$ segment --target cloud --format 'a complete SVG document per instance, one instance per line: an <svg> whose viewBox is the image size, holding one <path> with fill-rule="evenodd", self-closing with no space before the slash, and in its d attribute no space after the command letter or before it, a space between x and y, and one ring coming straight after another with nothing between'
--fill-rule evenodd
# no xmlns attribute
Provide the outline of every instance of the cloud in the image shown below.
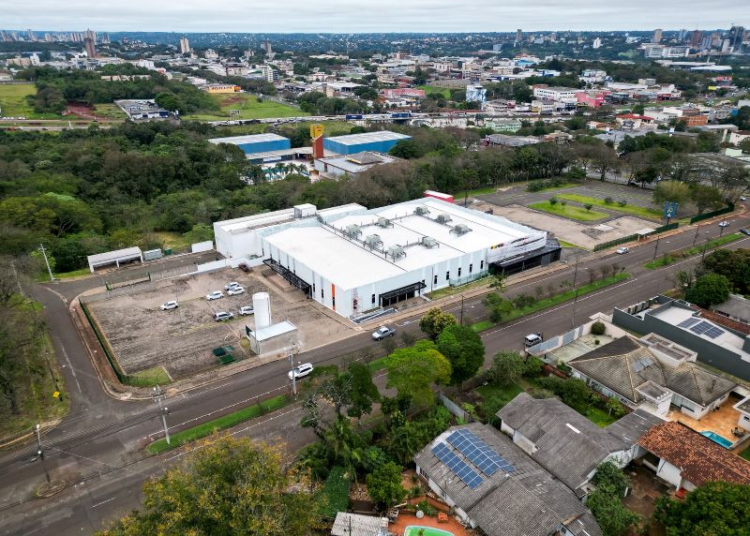
<svg viewBox="0 0 750 536"><path fill-rule="evenodd" d="M282 0L275 2L249 2L245 0L160 0L132 0L125 2L78 0L28 0L12 3L3 9L3 27L8 29L79 30L90 28L101 31L232 32L260 33L295 32L317 33L322 32L350 33L365 32L509 32L521 27L528 31L553 30L576 30L601 31L663 28L667 29L726 28L733 22L743 24L738 15L747 12L746 0L664 0L655 7L653 0L631 0L626 3L595 4L578 0L419 0Z"/></svg>

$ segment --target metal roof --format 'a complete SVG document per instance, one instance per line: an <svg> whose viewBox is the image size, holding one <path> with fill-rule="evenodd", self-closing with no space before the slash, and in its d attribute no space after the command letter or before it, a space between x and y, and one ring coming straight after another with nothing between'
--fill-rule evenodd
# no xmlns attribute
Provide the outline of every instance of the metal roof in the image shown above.
<svg viewBox="0 0 750 536"><path fill-rule="evenodd" d="M390 131L376 131L378 132L373 132L340 136L327 138L328 139L344 145L356 145L360 144L396 140L404 140L412 138L410 136Z"/></svg>
<svg viewBox="0 0 750 536"><path fill-rule="evenodd" d="M245 144L266 142L273 141L288 141L288 138L272 133L263 133L265 134L245 135L228 137L209 139L208 141L215 144L225 143L228 144Z"/></svg>

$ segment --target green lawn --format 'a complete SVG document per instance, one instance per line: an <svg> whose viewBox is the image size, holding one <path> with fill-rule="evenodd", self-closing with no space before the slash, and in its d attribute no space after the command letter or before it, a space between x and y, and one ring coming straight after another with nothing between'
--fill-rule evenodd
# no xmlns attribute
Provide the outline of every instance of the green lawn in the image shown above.
<svg viewBox="0 0 750 536"><path fill-rule="evenodd" d="M210 435L216 431L225 430L243 422L260 416L284 407L289 401L285 395L280 395L255 405L247 407L195 427L184 430L171 436L171 443L167 444L166 439L161 439L152 443L148 448L149 454L158 454Z"/></svg>
<svg viewBox="0 0 750 536"><path fill-rule="evenodd" d="M92 275L88 267L65 273L54 273L56 279L66 279L78 277L83 277ZM45 272L43 280L47 280L48 278Z"/></svg>
<svg viewBox="0 0 750 536"><path fill-rule="evenodd" d="M250 93L238 93L234 94L217 94L209 96L218 103L221 109L219 112L207 114L199 114L183 116L183 119L192 120L207 120L212 121L229 119L228 110L240 110L240 119L257 119L283 117L290 117L307 116L309 114L291 106L267 100L258 103L258 96Z"/></svg>
<svg viewBox="0 0 750 536"><path fill-rule="evenodd" d="M0 117L24 117L27 119L60 119L63 117L58 114L41 114L34 112L33 107L28 104L27 97L36 94L36 87L30 83L28 84L0 84Z"/></svg>
<svg viewBox="0 0 750 536"><path fill-rule="evenodd" d="M524 391L522 387L516 384L512 384L509 386L502 387L495 385L490 384L477 387L476 391L481 395L483 400L479 408L482 414L486 419L490 419L498 411L516 397L520 393Z"/></svg>
<svg viewBox="0 0 750 536"><path fill-rule="evenodd" d="M94 114L98 117L102 118L106 120L123 120L127 118L126 114L117 106L114 104L96 104L94 107Z"/></svg>
<svg viewBox="0 0 750 536"><path fill-rule="evenodd" d="M265 133L272 126L268 124L253 124L249 125L243 125L223 126L217 127L217 132L223 136L234 136ZM350 134L353 126L351 123L347 123L343 121L325 121L321 123L325 128L325 137ZM309 130L309 122L301 122L295 125Z"/></svg>
<svg viewBox="0 0 750 536"><path fill-rule="evenodd" d="M578 194L561 194L556 196L559 199L577 202L583 204L591 204L596 207L605 208L615 211L625 213L647 219L661 221L662 211L652 208L648 208L630 205L622 207L617 203L607 204L601 199L594 197L586 196Z"/></svg>
<svg viewBox="0 0 750 536"><path fill-rule="evenodd" d="M484 320L476 323L470 326L475 332L480 332L490 328L494 326L495 324L488 320Z"/></svg>
<svg viewBox="0 0 750 536"><path fill-rule="evenodd" d="M179 233L173 232L154 232L163 242L163 248L169 248L178 250L190 248L192 242Z"/></svg>
<svg viewBox="0 0 750 536"><path fill-rule="evenodd" d="M158 366L153 368L141 371L134 374L125 376L123 379L124 384L137 387L150 387L158 385L165 385L173 382L162 366Z"/></svg>
<svg viewBox="0 0 750 536"><path fill-rule="evenodd" d="M740 455L741 457L750 462L750 447L747 447Z"/></svg>
<svg viewBox="0 0 750 536"><path fill-rule="evenodd" d="M537 190L532 193L537 193L551 191L559 190L576 187L581 186L581 183L564 183L557 186L551 186Z"/></svg>
<svg viewBox="0 0 750 536"><path fill-rule="evenodd" d="M572 243L562 240L557 239L561 247L564 248L580 248L580 246L578 246Z"/></svg>
<svg viewBox="0 0 750 536"><path fill-rule="evenodd" d="M450 90L447 88L438 87L429 85L423 85L421 86L417 86L417 89L425 90L427 94L434 93L441 93L446 99L450 99Z"/></svg>
<svg viewBox="0 0 750 536"><path fill-rule="evenodd" d="M680 259L703 253L704 247L707 251L716 248L728 243L745 238L745 235L738 233L732 233L710 241L703 245L699 245L683 250L673 251L655 260L646 263L644 267L651 270L656 269L673 264Z"/></svg>
<svg viewBox="0 0 750 536"><path fill-rule="evenodd" d="M607 413L607 411L595 407L589 406L584 414L587 418L598 426L602 428L606 427L611 424L615 422L617 419Z"/></svg>
<svg viewBox="0 0 750 536"><path fill-rule="evenodd" d="M593 221L605 218L609 216L608 214L591 210L591 212L581 207L569 205L564 206L559 203L552 205L547 201L527 205L533 209L579 221Z"/></svg>

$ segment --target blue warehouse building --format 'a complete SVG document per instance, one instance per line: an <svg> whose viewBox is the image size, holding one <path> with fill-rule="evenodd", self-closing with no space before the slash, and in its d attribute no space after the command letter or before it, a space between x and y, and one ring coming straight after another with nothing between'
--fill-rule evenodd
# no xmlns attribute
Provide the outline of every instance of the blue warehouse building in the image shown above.
<svg viewBox="0 0 750 536"><path fill-rule="evenodd" d="M364 152L373 152L388 153L399 141L411 139L410 136L389 131L378 131L374 132L348 135L329 138L324 138L323 142L325 150L342 155L349 155Z"/></svg>
<svg viewBox="0 0 750 536"><path fill-rule="evenodd" d="M268 134L247 135L210 139L210 143L218 144L222 143L236 145L244 151L246 155L287 150L291 148L291 143L289 139L276 134L266 133Z"/></svg>

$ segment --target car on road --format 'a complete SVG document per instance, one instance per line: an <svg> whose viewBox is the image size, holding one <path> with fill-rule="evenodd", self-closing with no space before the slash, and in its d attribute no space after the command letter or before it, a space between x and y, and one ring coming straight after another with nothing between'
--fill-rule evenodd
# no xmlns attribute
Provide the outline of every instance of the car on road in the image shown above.
<svg viewBox="0 0 750 536"><path fill-rule="evenodd" d="M238 283L236 282L231 282L227 284L226 284L224 288L224 290L230 291L233 288L241 287L242 286Z"/></svg>
<svg viewBox="0 0 750 536"><path fill-rule="evenodd" d="M739 232L745 235L750 236L750 230L746 228L742 228L738 230L740 231Z"/></svg>
<svg viewBox="0 0 750 536"><path fill-rule="evenodd" d="M219 291L213 291L206 295L206 301L210 301L223 298L224 296L223 292Z"/></svg>
<svg viewBox="0 0 750 536"><path fill-rule="evenodd" d="M725 221L723 221L718 224L718 226L723 228L729 226L729 222Z"/></svg>
<svg viewBox="0 0 750 536"><path fill-rule="evenodd" d="M288 377L290 380L294 379L298 379L306 376L313 372L314 368L311 363L303 363L298 366L288 373Z"/></svg>
<svg viewBox="0 0 750 536"><path fill-rule="evenodd" d="M616 254L620 255L625 254L629 252L629 248L627 247L621 247L616 250Z"/></svg>
<svg viewBox="0 0 750 536"><path fill-rule="evenodd" d="M234 318L234 314L229 312L218 312L214 314L214 320L218 322L221 321L225 321Z"/></svg>
<svg viewBox="0 0 750 536"><path fill-rule="evenodd" d="M175 309L179 306L177 301L168 301L161 305L161 310L164 311Z"/></svg>
<svg viewBox="0 0 750 536"><path fill-rule="evenodd" d="M245 292L244 288L239 286L235 287L233 287L227 290L227 294L231 296L242 294Z"/></svg>
<svg viewBox="0 0 750 536"><path fill-rule="evenodd" d="M239 311L239 314L242 316L249 315L253 315L254 314L254 310L253 306L242 306Z"/></svg>
<svg viewBox="0 0 750 536"><path fill-rule="evenodd" d="M541 334L541 333L533 333L524 337L524 347L528 347L534 346L544 341L543 340Z"/></svg>
<svg viewBox="0 0 750 536"><path fill-rule="evenodd" d="M372 338L377 341L381 340L387 337L393 337L396 332L395 328L391 328L387 326L381 326L372 334Z"/></svg>

